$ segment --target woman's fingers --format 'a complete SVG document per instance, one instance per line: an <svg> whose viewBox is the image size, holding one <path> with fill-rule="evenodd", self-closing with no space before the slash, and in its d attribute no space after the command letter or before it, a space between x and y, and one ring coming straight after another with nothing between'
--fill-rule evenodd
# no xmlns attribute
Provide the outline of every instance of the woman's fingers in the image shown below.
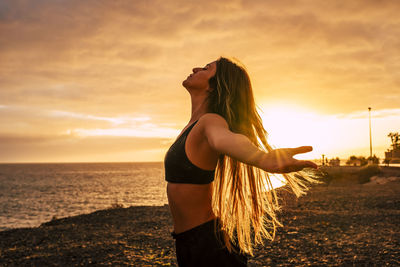
<svg viewBox="0 0 400 267"><path fill-rule="evenodd" d="M299 160L295 160L297 161L293 163L285 166L282 166L279 170L280 173L287 173L300 171L304 169L305 168L312 168L317 169L318 167L316 164L310 161Z"/></svg>
<svg viewBox="0 0 400 267"><path fill-rule="evenodd" d="M314 163L314 162L302 160L301 162L300 160L300 166L302 166L304 168L313 168L317 169L318 168L317 164Z"/></svg>
<svg viewBox="0 0 400 267"><path fill-rule="evenodd" d="M310 161L300 161L300 160L295 163L291 165L289 165L283 168L283 173L295 172L303 170L305 168L312 168L316 169L318 168L316 164Z"/></svg>
<svg viewBox="0 0 400 267"><path fill-rule="evenodd" d="M293 155L302 153L306 153L311 151L313 150L312 146L303 146L295 148L290 148L290 150Z"/></svg>

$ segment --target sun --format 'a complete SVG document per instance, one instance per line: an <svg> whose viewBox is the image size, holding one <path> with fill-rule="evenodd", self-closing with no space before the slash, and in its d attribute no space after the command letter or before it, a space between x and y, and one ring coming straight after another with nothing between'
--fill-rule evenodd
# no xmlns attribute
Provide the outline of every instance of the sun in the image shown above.
<svg viewBox="0 0 400 267"><path fill-rule="evenodd" d="M263 121L264 128L266 129L268 134L267 138L268 143L274 148L279 148L296 147L306 145L312 145L315 150L309 153L296 155L295 158L302 159L314 159L319 158L319 148L322 142L321 137L316 129L323 120L317 113L295 105L284 104L266 105L259 106L260 110L260 115ZM277 188L286 184L285 179L281 174L270 174L270 178L274 188Z"/></svg>
<svg viewBox="0 0 400 267"><path fill-rule="evenodd" d="M285 104L287 105L266 105L260 106L261 111L260 115L263 121L264 128L267 130L268 136L268 141L274 148L295 147L306 145L310 145L316 148L323 142L323 136L320 136L318 128L322 119L320 115L312 111L299 106L291 105ZM311 159L314 158L319 158L319 155L315 155L315 151L303 155L299 155L295 157Z"/></svg>

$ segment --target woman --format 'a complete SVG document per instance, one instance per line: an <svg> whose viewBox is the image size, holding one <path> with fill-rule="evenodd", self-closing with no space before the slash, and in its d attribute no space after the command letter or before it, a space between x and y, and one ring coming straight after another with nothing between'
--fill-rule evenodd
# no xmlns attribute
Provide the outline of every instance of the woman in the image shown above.
<svg viewBox="0 0 400 267"><path fill-rule="evenodd" d="M165 167L168 199L175 229L172 234L176 241L177 259L179 266L247 266L247 255L252 255L254 244L261 243L264 237L272 239L278 222L275 215L278 202L267 173L282 173L297 172L307 167L318 168L313 162L293 159L293 155L311 151L313 147L304 147L280 149L271 149L266 140L266 133L256 109L249 77L245 69L237 63L222 57L202 68L194 68L192 73L182 84L190 94L192 106L191 119L165 156ZM303 173L303 177L283 174L289 185L298 196L306 189L304 182L314 181Z"/></svg>

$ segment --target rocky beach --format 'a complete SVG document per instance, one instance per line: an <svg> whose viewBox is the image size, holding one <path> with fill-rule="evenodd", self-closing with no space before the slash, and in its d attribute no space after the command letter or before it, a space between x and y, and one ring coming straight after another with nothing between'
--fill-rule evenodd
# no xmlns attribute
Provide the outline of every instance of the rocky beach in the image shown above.
<svg viewBox="0 0 400 267"><path fill-rule="evenodd" d="M279 216L284 226L279 228L274 241L265 241L265 245L256 247L255 255L249 258L249 266L400 266L400 181L395 177L400 177L398 169L389 169L370 180L346 179L344 177L355 177L353 173L329 175L324 184L313 186L307 195L297 199L287 193L282 194L282 211ZM117 206L87 214L53 220L35 228L19 228L0 232L0 266L131 266L176 266L174 242L171 236L172 222L169 212L169 206L139 206L123 208Z"/></svg>

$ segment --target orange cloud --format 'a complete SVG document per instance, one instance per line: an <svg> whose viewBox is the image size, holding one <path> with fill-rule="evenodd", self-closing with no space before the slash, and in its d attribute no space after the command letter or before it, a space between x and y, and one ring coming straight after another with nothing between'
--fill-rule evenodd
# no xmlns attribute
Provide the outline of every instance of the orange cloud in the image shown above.
<svg viewBox="0 0 400 267"><path fill-rule="evenodd" d="M96 131L113 132L115 125L103 118L147 117L151 123L161 129L165 127L177 130L185 124L190 112L189 96L181 83L194 66L201 66L221 55L236 56L247 66L253 83L257 102L269 105L285 100L316 109L322 114L354 114L371 106L376 110L390 110L398 108L399 99L400 71L400 39L399 16L400 6L397 1L354 1L348 2L322 1L205 1L201 2L148 0L130 1L58 1L43 0L34 2L22 1L9 1L0 3L0 136L25 135L29 132L36 136L46 131L51 136L81 128L88 133ZM127 124L120 128L131 130L141 124ZM49 111L62 111L65 116L57 116ZM23 154L23 147L18 145L18 153Z"/></svg>

